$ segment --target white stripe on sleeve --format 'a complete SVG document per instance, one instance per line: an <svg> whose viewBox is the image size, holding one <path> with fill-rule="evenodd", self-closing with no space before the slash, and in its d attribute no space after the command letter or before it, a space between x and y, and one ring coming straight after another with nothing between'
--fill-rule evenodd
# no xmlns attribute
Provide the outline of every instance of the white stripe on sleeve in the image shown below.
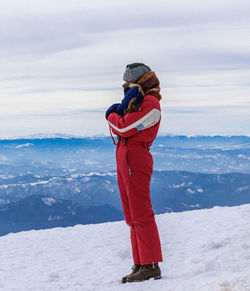
<svg viewBox="0 0 250 291"><path fill-rule="evenodd" d="M121 129L117 127L114 125L109 121L108 122L112 128L113 127L116 131L123 133L128 131L134 128L136 128L140 131L141 130L143 130L152 126L159 122L161 114L160 110L159 110L155 108L148 113L144 116L135 122L126 127Z"/></svg>

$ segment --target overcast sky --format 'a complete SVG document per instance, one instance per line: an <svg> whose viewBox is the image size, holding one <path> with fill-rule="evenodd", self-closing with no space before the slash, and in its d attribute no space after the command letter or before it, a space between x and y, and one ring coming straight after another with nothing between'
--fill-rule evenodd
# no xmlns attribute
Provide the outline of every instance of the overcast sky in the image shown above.
<svg viewBox="0 0 250 291"><path fill-rule="evenodd" d="M108 106L122 100L122 77L126 64L134 62L143 62L155 70L161 82L163 99L161 103L162 111L160 134L212 135L250 135L250 0L211 0L207 3L196 0L156 0L152 1L144 0L78 0L34 0L0 0L0 138L42 133L63 133L82 136L108 134L108 129L104 116Z"/></svg>

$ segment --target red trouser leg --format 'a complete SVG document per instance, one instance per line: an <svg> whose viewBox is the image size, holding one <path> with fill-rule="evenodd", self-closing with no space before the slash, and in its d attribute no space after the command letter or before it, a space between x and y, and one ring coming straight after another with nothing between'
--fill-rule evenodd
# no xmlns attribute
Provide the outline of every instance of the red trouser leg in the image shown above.
<svg viewBox="0 0 250 291"><path fill-rule="evenodd" d="M131 240L134 263L138 264L148 264L154 262L158 262L162 261L161 246L157 227L155 221L154 214L151 203L150 194L150 181L152 173L153 164L152 157L148 150L142 146L128 145L121 144L117 149L116 155L117 161L118 184L119 186L124 213L125 219L131 230Z"/></svg>
<svg viewBox="0 0 250 291"><path fill-rule="evenodd" d="M120 195L122 203L123 209L124 214L126 223L130 226L131 241L132 247L132 252L133 256L134 264L141 264L140 261L139 252L137 244L136 235L133 228L133 225L131 217L129 200L127 195L127 191L124 183L122 177L121 173L118 170L117 172L117 178Z"/></svg>

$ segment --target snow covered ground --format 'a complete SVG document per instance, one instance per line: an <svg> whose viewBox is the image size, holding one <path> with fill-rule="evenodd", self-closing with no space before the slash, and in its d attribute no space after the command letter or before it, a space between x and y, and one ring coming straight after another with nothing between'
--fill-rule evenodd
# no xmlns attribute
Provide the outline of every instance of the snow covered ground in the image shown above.
<svg viewBox="0 0 250 291"><path fill-rule="evenodd" d="M20 290L24 291L29 290L79 290L83 291L102 290L118 291L122 290L135 291L139 290L190 291L250 291L250 204L236 207L217 207L209 209L159 215L157 220L163 248L164 262L160 264L164 278L160 280L121 284L120 280L122 276L128 273L132 264L129 236L129 230L123 221L119 222L61 228L46 230L23 232L0 237L0 291Z"/></svg>

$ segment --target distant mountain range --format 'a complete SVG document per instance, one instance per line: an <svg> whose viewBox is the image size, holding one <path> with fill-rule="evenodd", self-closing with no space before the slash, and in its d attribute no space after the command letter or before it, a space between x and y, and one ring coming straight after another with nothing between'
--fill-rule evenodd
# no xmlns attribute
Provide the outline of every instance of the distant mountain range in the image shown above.
<svg viewBox="0 0 250 291"><path fill-rule="evenodd" d="M223 174L208 174L177 171L172 171L168 172L162 171L156 171L153 176L151 185L152 201L156 213L162 213L176 211L174 212L196 209L210 208L216 206L233 206L250 203L250 175L248 174L235 173Z"/></svg>
<svg viewBox="0 0 250 291"><path fill-rule="evenodd" d="M151 192L152 202L156 213L161 213L175 211L181 211L211 207L215 205L238 205L246 203L250 203L250 174L237 173L221 174L208 174L179 171L154 171L151 182ZM48 195L59 199L63 199L73 201L87 207L92 206L98 206L108 204L118 209L122 210L115 172L101 173L96 172L77 175L73 174L65 177L45 177L42 179L32 175L10 178L6 184L6 179L0 185L0 200L2 205L20 200L32 195Z"/></svg>
<svg viewBox="0 0 250 291"><path fill-rule="evenodd" d="M78 175L72 175L68 177L53 177L46 180L38 180L38 178L30 176L26 177L26 183L21 183L20 179L16 184L0 186L2 202L6 196L14 202L9 203L5 201L5 205L0 208L0 235L5 233L31 229L49 228L59 226L68 226L78 224L85 224L119 220L123 218L119 192L117 187L116 176L115 172L111 173L93 173ZM178 171L154 171L151 183L151 195L153 208L156 214L170 212L176 212L197 209L210 208L214 206L233 206L250 203L250 174L233 173L227 174L206 174Z"/></svg>
<svg viewBox="0 0 250 291"><path fill-rule="evenodd" d="M32 139L0 140L0 175L12 175L17 176L30 174L41 176L63 176L74 173L79 174L90 172L102 172L113 171L116 169L115 158L115 147L110 137L96 137L94 138L48 138ZM226 173L233 172L250 173L250 137L246 136L234 136L230 137L216 136L199 136L195 137L179 136L157 136L151 149L154 159L154 170L177 170L206 173Z"/></svg>
<svg viewBox="0 0 250 291"><path fill-rule="evenodd" d="M4 235L12 232L16 232L34 229L44 229L56 227L61 227L72 226L78 224L86 224L122 220L123 216L122 212L109 205L95 206L85 207L71 201L59 199L49 196L32 195L20 201L14 202L0 208L0 235Z"/></svg>
<svg viewBox="0 0 250 291"><path fill-rule="evenodd" d="M68 137L68 138L59 137L57 138L37 138L0 140L0 234L12 231L72 225L79 223L92 223L117 220L122 218L122 208L116 178L115 147L109 137L79 138ZM158 136L151 148L151 152L154 158L154 170L151 183L151 194L152 202L155 213L160 213L208 208L215 206L231 206L250 203L250 136L234 136L230 137L216 136L198 136L194 137L180 136ZM44 203L46 197L49 202L56 201L50 205Z"/></svg>

